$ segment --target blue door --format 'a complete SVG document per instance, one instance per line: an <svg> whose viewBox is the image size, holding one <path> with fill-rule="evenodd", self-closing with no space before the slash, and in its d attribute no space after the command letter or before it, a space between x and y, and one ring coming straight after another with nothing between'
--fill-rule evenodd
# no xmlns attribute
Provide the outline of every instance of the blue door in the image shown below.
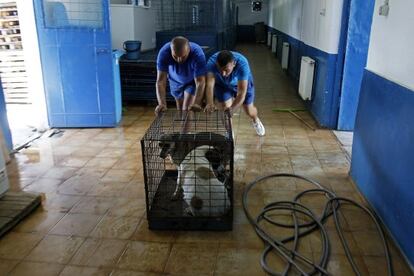
<svg viewBox="0 0 414 276"><path fill-rule="evenodd" d="M117 125L116 114L120 108L115 103L115 96L113 75L109 11L109 0L89 0L85 1L75 0L34 0L36 22L40 49L49 123L51 127L108 127Z"/></svg>

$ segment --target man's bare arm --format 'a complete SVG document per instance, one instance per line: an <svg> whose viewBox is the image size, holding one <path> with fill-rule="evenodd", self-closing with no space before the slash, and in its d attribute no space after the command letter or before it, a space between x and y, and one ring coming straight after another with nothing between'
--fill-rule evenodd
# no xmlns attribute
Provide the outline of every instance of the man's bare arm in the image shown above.
<svg viewBox="0 0 414 276"><path fill-rule="evenodd" d="M214 91L215 81L215 77L213 73L209 73L207 74L206 89L206 106L205 111L210 112L214 111L215 110L214 101Z"/></svg>
<svg viewBox="0 0 414 276"><path fill-rule="evenodd" d="M164 111L167 109L166 96L167 73L162 71L157 71L156 90L158 105L155 110L156 116L160 112Z"/></svg>

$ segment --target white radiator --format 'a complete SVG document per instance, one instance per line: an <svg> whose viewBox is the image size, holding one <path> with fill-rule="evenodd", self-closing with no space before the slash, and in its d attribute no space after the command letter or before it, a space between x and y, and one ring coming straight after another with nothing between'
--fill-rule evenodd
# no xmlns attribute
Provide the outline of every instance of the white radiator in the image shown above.
<svg viewBox="0 0 414 276"><path fill-rule="evenodd" d="M290 44L286 42L283 43L282 56L282 61L281 65L282 69L288 69L289 52Z"/></svg>
<svg viewBox="0 0 414 276"><path fill-rule="evenodd" d="M313 83L314 73L315 64L315 60L314 60L307 56L303 56L301 60L300 74L299 85L299 94L303 100L311 100Z"/></svg>
<svg viewBox="0 0 414 276"><path fill-rule="evenodd" d="M271 47L271 51L272 53L276 53L277 49L277 35L273 34L275 35L272 35Z"/></svg>
<svg viewBox="0 0 414 276"><path fill-rule="evenodd" d="M267 46L270 47L271 47L271 46L272 40L271 42L272 38L272 33L270 32L268 32L267 37Z"/></svg>

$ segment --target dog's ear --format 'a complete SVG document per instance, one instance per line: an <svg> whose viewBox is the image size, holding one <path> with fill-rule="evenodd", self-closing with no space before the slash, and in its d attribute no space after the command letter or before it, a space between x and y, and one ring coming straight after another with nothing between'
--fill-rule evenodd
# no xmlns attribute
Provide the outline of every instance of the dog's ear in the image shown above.
<svg viewBox="0 0 414 276"><path fill-rule="evenodd" d="M171 153L171 149L173 145L172 145L173 143L171 138L172 138L170 134L164 134L166 133L162 134L161 135L159 140L159 144L158 144L161 149L161 151L159 155L162 159L164 159L168 156L167 155Z"/></svg>
<svg viewBox="0 0 414 276"><path fill-rule="evenodd" d="M211 163L213 168L217 168L220 165L221 161L220 154L218 150L214 148L210 149L205 153L205 155L206 159Z"/></svg>
<svg viewBox="0 0 414 276"><path fill-rule="evenodd" d="M159 141L159 145L161 149L159 156L163 159L165 159L169 153L169 149L170 147L168 143L160 142Z"/></svg>

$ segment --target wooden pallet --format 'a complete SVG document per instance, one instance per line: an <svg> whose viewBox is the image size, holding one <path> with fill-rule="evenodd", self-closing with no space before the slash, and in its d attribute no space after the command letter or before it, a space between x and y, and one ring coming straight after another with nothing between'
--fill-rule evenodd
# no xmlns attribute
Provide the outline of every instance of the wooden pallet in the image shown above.
<svg viewBox="0 0 414 276"><path fill-rule="evenodd" d="M41 197L39 194L24 192L8 192L0 198L0 237L2 236L13 227L20 221L29 214L33 211L40 205L41 201Z"/></svg>

